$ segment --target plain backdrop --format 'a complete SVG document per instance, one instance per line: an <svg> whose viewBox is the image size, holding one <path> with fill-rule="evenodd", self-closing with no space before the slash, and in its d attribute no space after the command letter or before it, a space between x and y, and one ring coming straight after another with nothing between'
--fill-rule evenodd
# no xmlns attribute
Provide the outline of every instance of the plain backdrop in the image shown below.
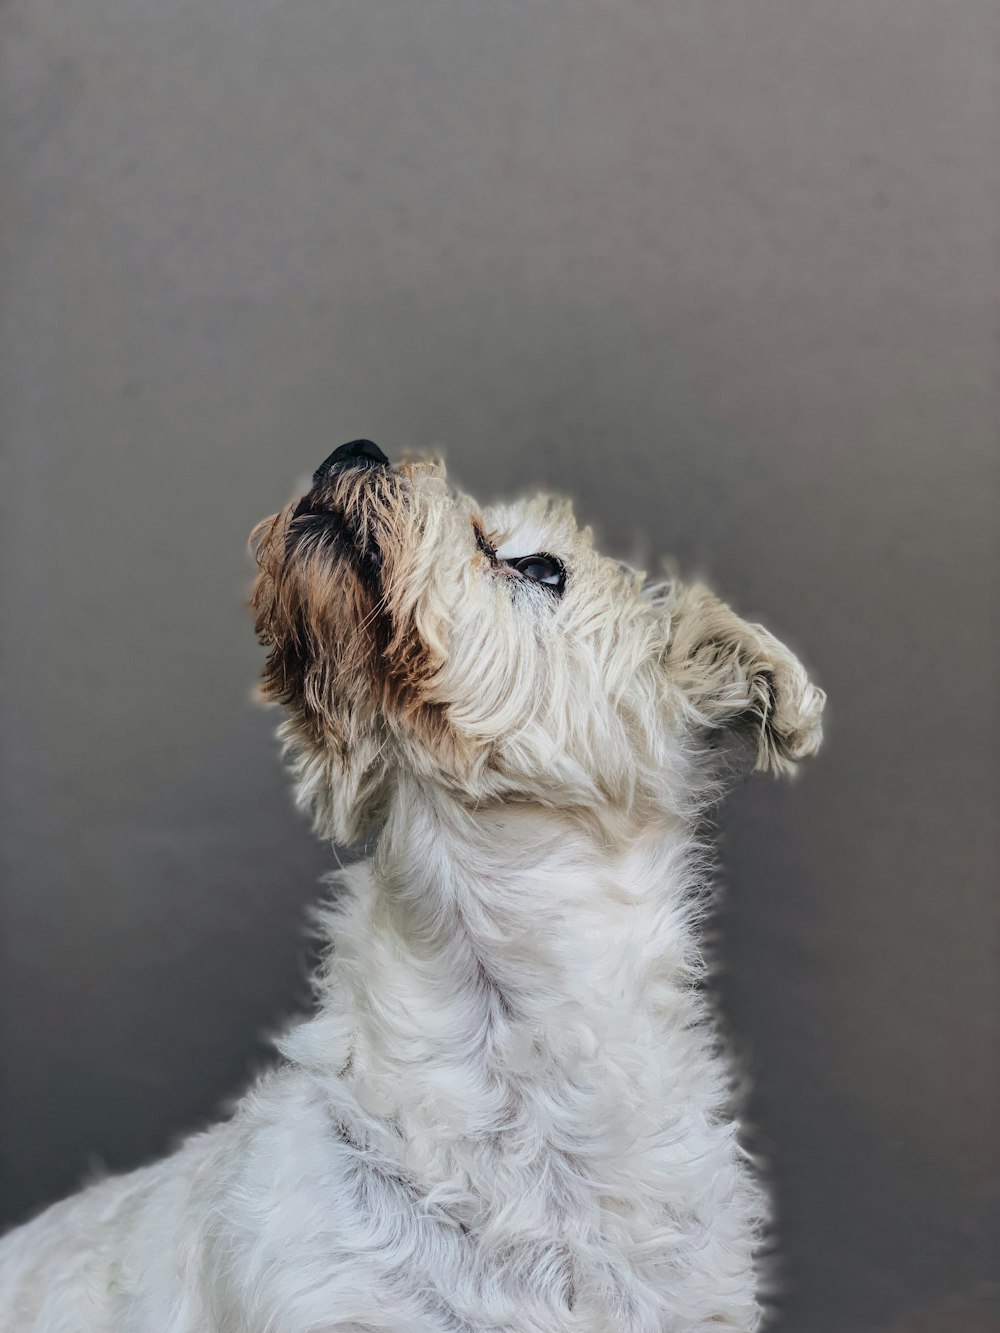
<svg viewBox="0 0 1000 1333"><path fill-rule="evenodd" d="M668 552L797 647L831 697L828 748L796 784L748 780L722 812L721 1006L755 1084L749 1106L777 1198L786 1328L801 1333L982 1333L998 1324L997 547L1000 10L971 0L4 0L2 35L2 560L0 564L3 933L0 990L2 1218L16 1221L102 1165L131 1167L206 1120L267 1056L265 1034L304 1001L304 915L332 858L293 813L272 737L275 718L250 702L261 658L246 611L246 536L335 445L363 434L395 456L406 447L442 449L457 480L483 499L542 485L572 494L608 550L646 563Z"/></svg>

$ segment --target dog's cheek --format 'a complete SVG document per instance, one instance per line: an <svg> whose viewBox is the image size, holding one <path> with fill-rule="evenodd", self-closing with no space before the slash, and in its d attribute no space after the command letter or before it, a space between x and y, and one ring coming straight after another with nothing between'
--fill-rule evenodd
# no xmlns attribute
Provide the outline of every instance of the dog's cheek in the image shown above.
<svg viewBox="0 0 1000 1333"><path fill-rule="evenodd" d="M455 780L470 771L475 759L476 746L455 722L449 691L449 657L456 638L454 621L462 587L443 578L435 561L427 559L427 553L418 547L389 552L384 596L379 623L379 686L386 723L398 738L409 768Z"/></svg>

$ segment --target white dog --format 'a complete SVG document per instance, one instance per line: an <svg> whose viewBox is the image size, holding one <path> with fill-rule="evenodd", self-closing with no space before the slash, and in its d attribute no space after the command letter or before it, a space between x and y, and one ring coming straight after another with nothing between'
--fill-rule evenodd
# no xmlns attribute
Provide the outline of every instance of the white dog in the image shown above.
<svg viewBox="0 0 1000 1333"><path fill-rule="evenodd" d="M792 654L761 627L743 622L703 587L649 586L633 571L596 553L564 503L541 499L488 510L450 492L439 464L390 465L375 445L361 440L338 449L316 474L309 494L258 528L257 628L268 649L264 693L290 710L282 729L301 803L323 837L342 844L374 836L374 856L339 875L340 897L324 918L331 946L317 985L318 1011L280 1041L281 1062L246 1094L230 1119L189 1139L169 1158L56 1205L0 1243L0 1327L19 1333L321 1333L513 1333L688 1333L755 1329L760 1318L754 1267L765 1211L730 1110L730 1077L700 989L705 968L697 932L708 894L698 818L717 795L720 764L748 737L759 768L781 770L817 748L823 699Z"/></svg>

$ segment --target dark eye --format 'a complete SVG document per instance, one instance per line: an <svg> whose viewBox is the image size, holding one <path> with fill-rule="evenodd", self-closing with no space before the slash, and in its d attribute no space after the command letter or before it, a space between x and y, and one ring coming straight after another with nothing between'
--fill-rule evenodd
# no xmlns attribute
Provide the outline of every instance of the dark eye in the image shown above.
<svg viewBox="0 0 1000 1333"><path fill-rule="evenodd" d="M507 561L508 565L526 578L549 587L558 593L562 592L565 582L565 569L561 562L555 557L543 553L539 553Z"/></svg>

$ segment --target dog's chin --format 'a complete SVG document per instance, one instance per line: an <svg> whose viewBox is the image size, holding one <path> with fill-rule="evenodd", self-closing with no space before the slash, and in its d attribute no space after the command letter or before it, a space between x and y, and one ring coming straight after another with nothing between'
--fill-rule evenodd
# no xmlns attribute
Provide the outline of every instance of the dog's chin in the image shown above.
<svg viewBox="0 0 1000 1333"><path fill-rule="evenodd" d="M363 515L349 513L344 507L317 504L313 495L309 494L299 501L290 518L286 535L286 554L290 559L326 555L333 562L341 562L354 571L368 587L377 590L380 585L383 562L382 551Z"/></svg>

